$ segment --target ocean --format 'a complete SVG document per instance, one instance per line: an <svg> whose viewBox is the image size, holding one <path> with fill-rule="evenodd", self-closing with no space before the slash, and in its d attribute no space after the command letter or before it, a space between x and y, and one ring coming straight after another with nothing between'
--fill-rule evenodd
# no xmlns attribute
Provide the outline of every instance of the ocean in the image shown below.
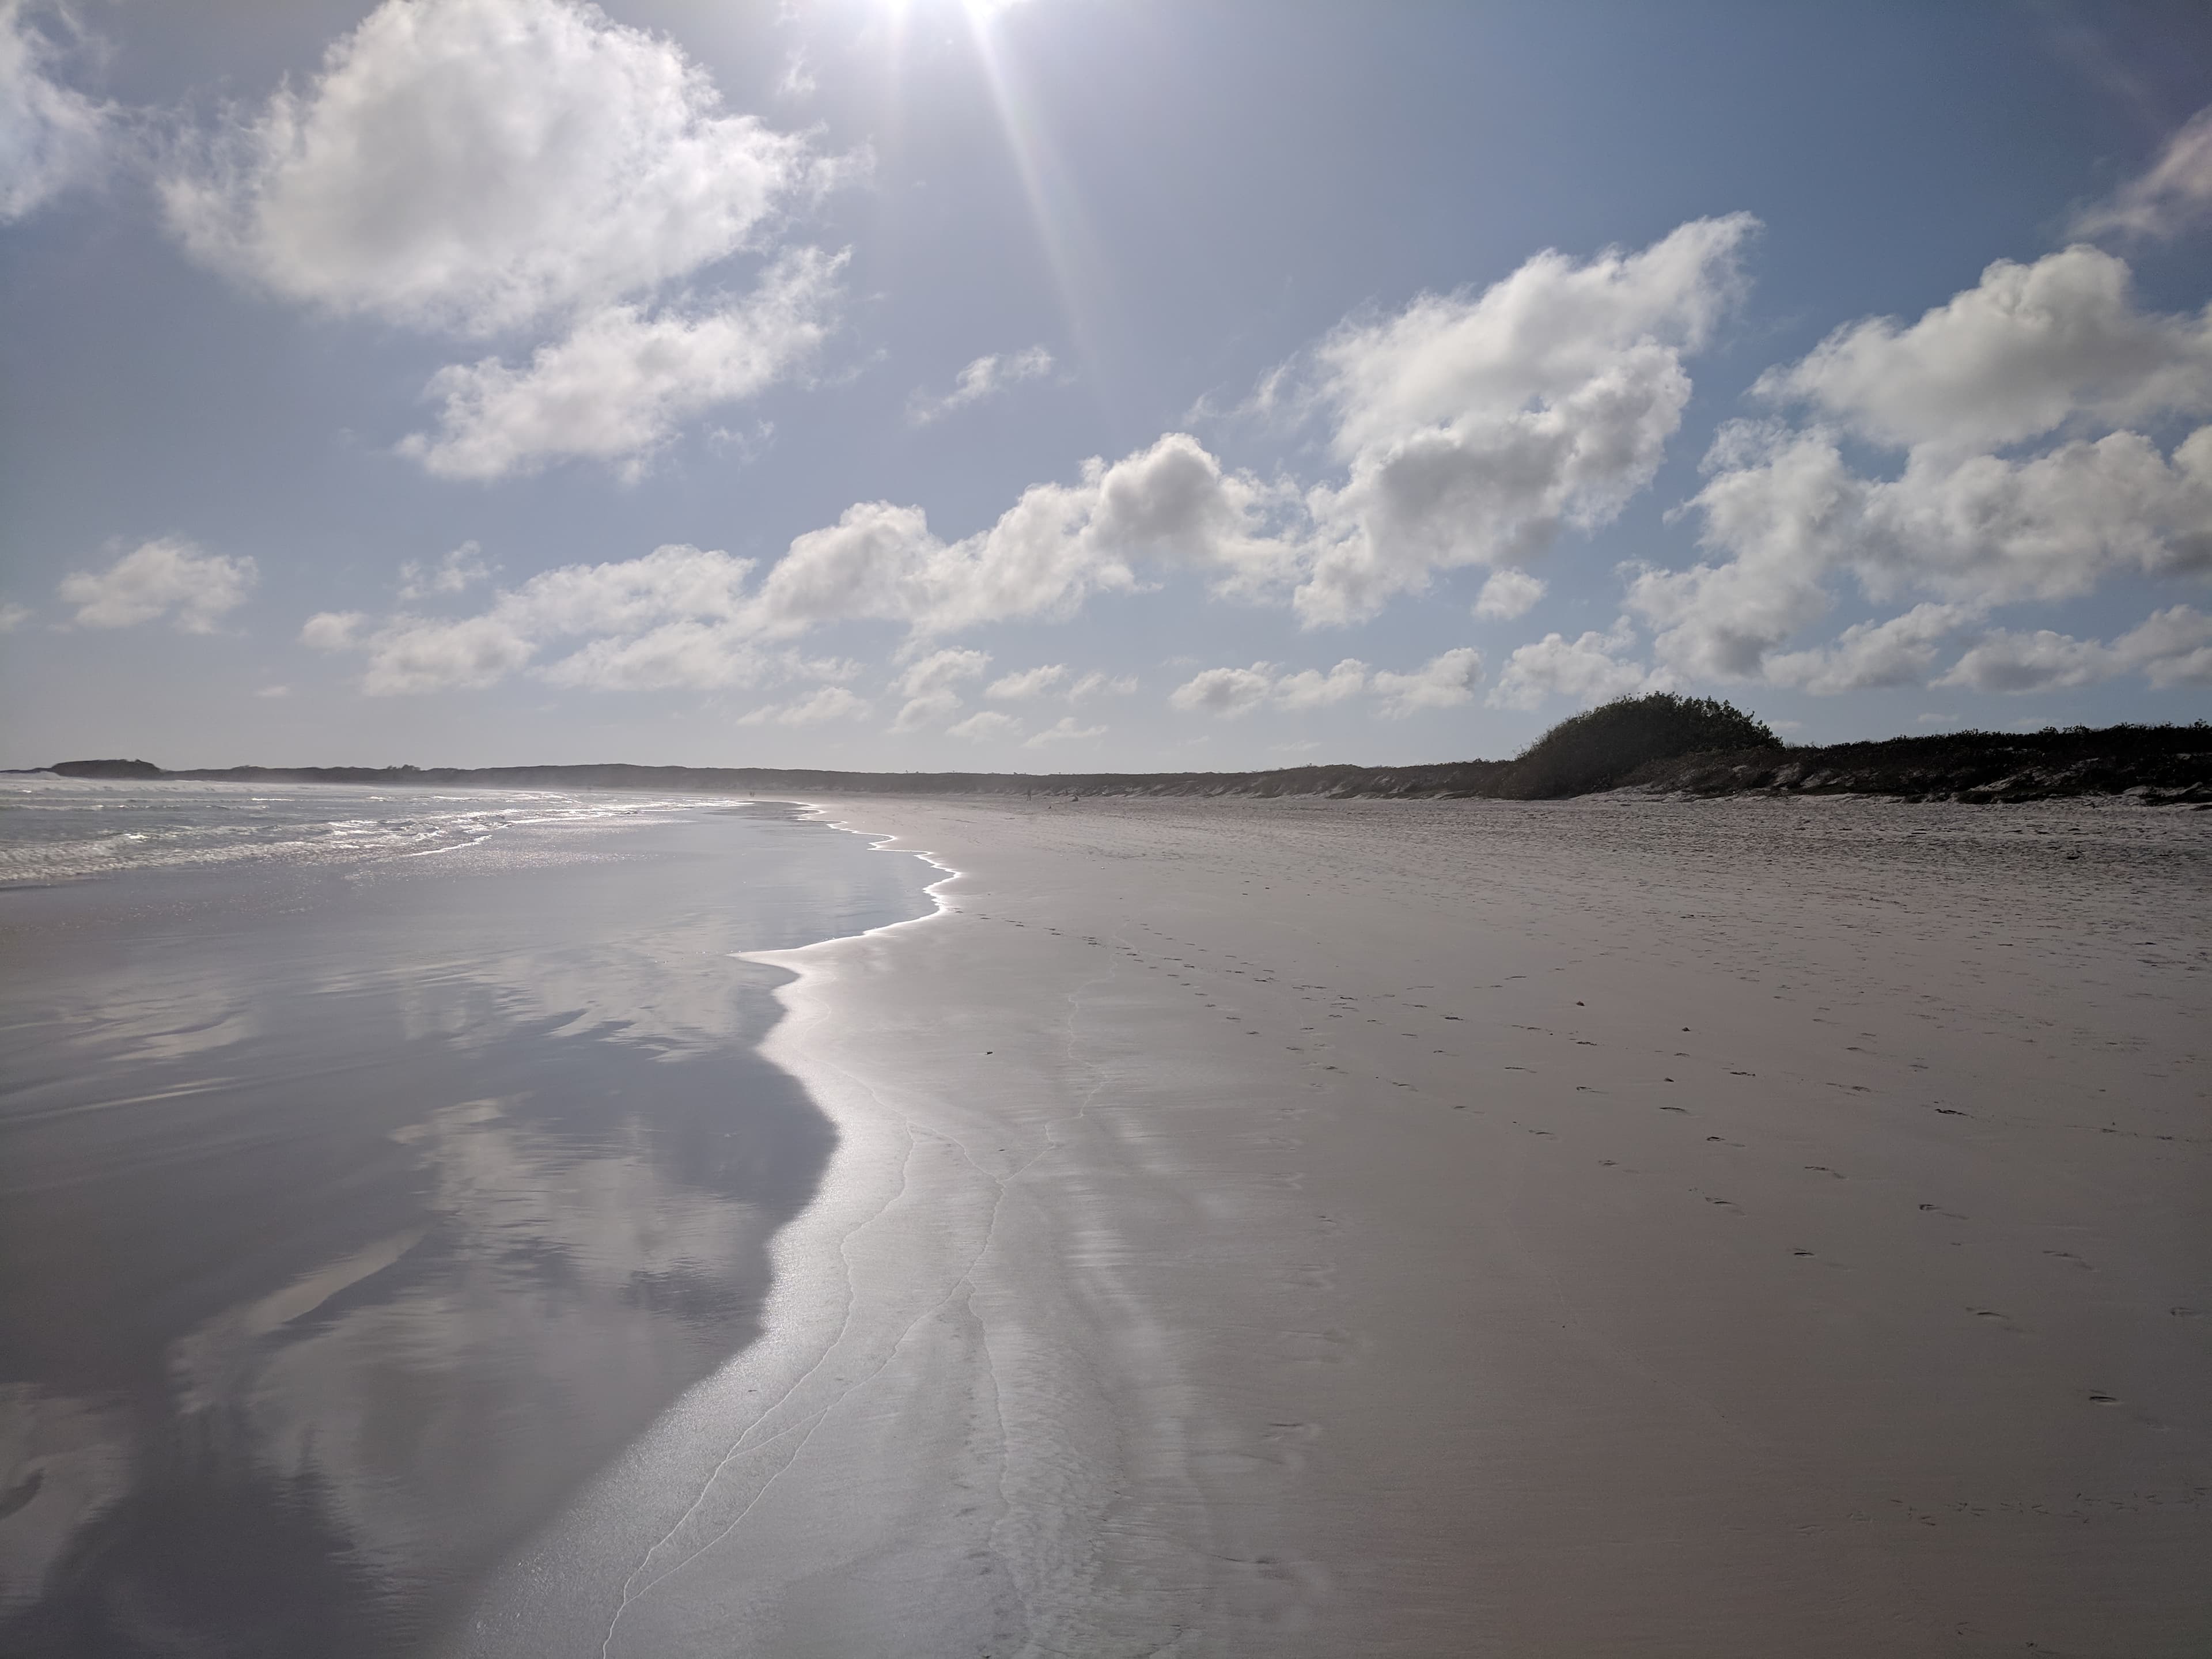
<svg viewBox="0 0 2212 1659"><path fill-rule="evenodd" d="M476 1583L678 1397L757 1336L773 1234L810 1200L834 1148L834 1132L799 1085L758 1054L786 971L739 959L930 914L936 868L778 804L575 793L123 783L15 777L0 789L0 1653L383 1656L417 1650Z"/></svg>

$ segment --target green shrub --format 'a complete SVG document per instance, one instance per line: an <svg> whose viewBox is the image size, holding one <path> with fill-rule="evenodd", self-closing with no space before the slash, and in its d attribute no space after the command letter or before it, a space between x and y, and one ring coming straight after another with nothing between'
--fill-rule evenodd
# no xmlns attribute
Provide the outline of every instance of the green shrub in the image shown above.
<svg viewBox="0 0 2212 1659"><path fill-rule="evenodd" d="M1589 793L1611 787L1645 763L1698 752L1778 746L1774 732L1763 722L1723 701L1655 693L1619 700L1576 714L1553 726L1510 763L1501 793L1513 799L1544 799Z"/></svg>

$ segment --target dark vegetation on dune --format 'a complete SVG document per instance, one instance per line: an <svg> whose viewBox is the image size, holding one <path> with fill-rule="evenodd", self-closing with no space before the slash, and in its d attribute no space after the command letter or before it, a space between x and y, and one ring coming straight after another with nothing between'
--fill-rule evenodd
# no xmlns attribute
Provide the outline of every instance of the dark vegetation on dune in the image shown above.
<svg viewBox="0 0 2212 1659"><path fill-rule="evenodd" d="M1514 799L1551 799L1606 790L1620 784L1640 768L1697 753L1778 748L1778 739L1765 724L1722 701L1658 694L1620 699L1570 717L1551 728L1506 767L1495 793Z"/></svg>
<svg viewBox="0 0 2212 1659"><path fill-rule="evenodd" d="M1390 767L1310 766L1248 773L1107 774L861 773L782 769L654 767L622 764L530 766L476 769L239 767L170 772L141 759L64 762L50 770L83 778L504 787L580 787L808 797L826 793L1169 796L1556 799L1622 787L1654 794L1863 794L1987 803L2122 793L2157 803L2212 805L2212 725L2114 726L2010 733L1973 731L1821 746L1784 745L1764 723L1723 702L1658 693L1612 702L1564 720L1515 758Z"/></svg>

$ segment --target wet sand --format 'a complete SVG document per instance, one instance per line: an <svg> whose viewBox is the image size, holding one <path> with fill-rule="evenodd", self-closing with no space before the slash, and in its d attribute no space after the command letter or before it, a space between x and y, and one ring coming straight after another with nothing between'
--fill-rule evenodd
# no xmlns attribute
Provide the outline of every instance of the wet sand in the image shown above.
<svg viewBox="0 0 2212 1659"><path fill-rule="evenodd" d="M1982 809L1871 802L994 802L884 799L830 809L955 867L945 916L763 960L799 971L765 1053L804 1081L842 1138L816 1201L777 1237L764 1339L690 1395L551 1526L450 1633L453 1651L514 1654L1175 1654L2182 1656L2212 1642L2212 816L2107 804Z"/></svg>
<svg viewBox="0 0 2212 1659"><path fill-rule="evenodd" d="M8 1060L0 1079L0 1654L51 1656L197 1653L356 1656L405 1654L593 1473L758 1334L771 1237L814 1194L836 1135L797 1083L757 1053L787 971L732 959L732 951L822 938L928 909L926 868L770 808L688 807L647 823L518 826L433 857L143 872L0 894Z"/></svg>

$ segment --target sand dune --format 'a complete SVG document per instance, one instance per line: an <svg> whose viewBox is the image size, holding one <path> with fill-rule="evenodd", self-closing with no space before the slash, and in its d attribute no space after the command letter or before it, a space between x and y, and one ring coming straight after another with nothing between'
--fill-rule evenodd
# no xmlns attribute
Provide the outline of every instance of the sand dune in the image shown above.
<svg viewBox="0 0 2212 1659"><path fill-rule="evenodd" d="M2125 804L1984 809L1831 800L1671 804L1598 799L1573 804L839 801L831 815L951 864L947 915L778 958L805 969L768 1052L808 1082L845 1137L823 1201L784 1237L770 1338L612 1474L472 1626L477 1651L593 1650L618 1600L609 1651L1082 1654L2183 1655L2212 1639L2212 1126L2205 1111L2212 823Z"/></svg>

